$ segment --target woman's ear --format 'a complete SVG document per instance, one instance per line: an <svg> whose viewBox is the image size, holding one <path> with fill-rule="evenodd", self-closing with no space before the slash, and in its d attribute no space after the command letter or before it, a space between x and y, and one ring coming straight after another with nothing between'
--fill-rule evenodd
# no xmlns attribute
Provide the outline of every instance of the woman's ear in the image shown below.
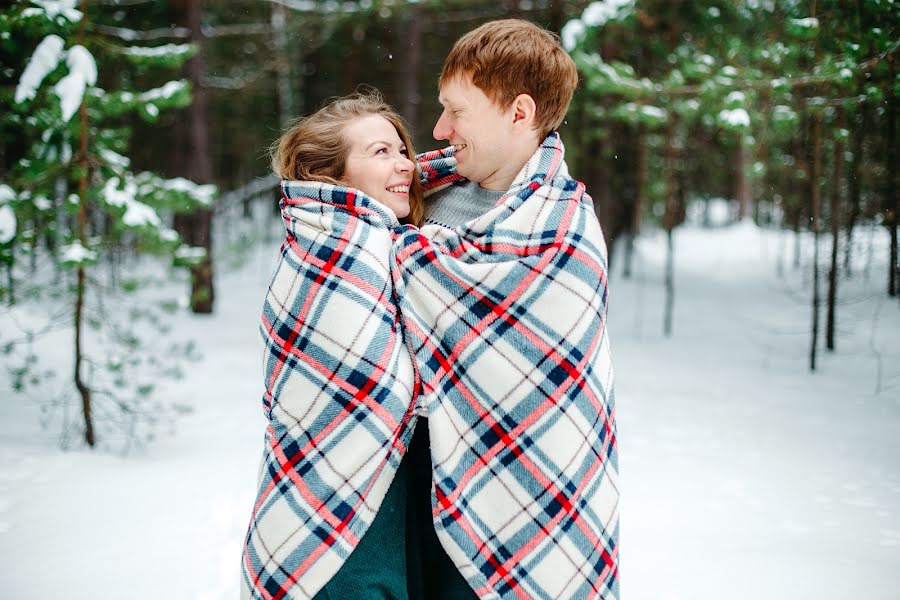
<svg viewBox="0 0 900 600"><path fill-rule="evenodd" d="M513 100L513 124L517 126L524 126L528 129L532 129L536 116L536 105L534 99L528 94L520 94Z"/></svg>

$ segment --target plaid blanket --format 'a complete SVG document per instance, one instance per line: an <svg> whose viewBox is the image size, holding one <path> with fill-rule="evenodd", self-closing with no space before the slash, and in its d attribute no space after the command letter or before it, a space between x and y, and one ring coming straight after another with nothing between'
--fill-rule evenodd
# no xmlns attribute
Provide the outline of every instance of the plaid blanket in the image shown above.
<svg viewBox="0 0 900 600"><path fill-rule="evenodd" d="M310 598L335 574L371 523L403 455L418 416L428 416L433 470L432 502L435 530L453 561L481 598L618 598L618 482L613 377L605 319L607 302L606 253L603 237L583 185L569 178L558 134L551 134L520 172L510 189L490 212L455 230L430 225L419 229L399 225L391 211L356 190L308 182L283 182L283 216L289 232L263 308L266 386L263 403L269 420L259 488L242 561L245 598ZM419 160L425 185L432 191L457 181L451 149L423 154Z"/></svg>

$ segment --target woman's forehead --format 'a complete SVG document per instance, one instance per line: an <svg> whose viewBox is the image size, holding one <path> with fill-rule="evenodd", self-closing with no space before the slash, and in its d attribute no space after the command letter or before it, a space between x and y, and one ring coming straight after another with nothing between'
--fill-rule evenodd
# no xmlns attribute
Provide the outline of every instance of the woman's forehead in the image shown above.
<svg viewBox="0 0 900 600"><path fill-rule="evenodd" d="M347 125L345 129L345 135L355 147L366 147L376 142L382 142L394 145L403 143L393 124L381 115L368 115L354 120Z"/></svg>

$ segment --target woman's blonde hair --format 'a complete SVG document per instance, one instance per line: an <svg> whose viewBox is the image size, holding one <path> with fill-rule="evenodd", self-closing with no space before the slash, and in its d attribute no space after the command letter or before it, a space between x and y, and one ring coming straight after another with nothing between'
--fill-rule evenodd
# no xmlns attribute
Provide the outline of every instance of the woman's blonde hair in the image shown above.
<svg viewBox="0 0 900 600"><path fill-rule="evenodd" d="M351 143L344 135L345 127L354 120L371 115L382 116L393 125L410 156L414 159L414 151L409 133L403 120L395 110L385 102L382 96L376 90L366 90L333 100L313 114L293 120L287 124L283 134L270 148L273 170L280 179L315 181L337 185L346 185L339 180L343 177ZM419 226L424 222L423 190L416 171L409 187L410 214L401 221Z"/></svg>

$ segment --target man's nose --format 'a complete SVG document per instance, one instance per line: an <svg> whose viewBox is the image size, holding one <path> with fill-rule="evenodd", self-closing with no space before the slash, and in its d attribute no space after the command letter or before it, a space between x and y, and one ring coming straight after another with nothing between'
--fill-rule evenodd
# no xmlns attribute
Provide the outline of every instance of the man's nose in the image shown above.
<svg viewBox="0 0 900 600"><path fill-rule="evenodd" d="M433 130L433 137L437 140L449 140L452 133L452 127L450 127L449 120L445 110L439 118Z"/></svg>

